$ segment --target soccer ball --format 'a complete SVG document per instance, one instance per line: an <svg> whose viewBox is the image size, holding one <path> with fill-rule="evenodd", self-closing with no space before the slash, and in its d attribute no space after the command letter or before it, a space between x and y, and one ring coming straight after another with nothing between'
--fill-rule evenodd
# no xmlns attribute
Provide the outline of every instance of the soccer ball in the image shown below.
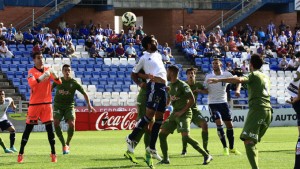
<svg viewBox="0 0 300 169"><path fill-rule="evenodd" d="M122 21L125 26L134 26L136 21L136 15L134 13L130 12L125 12L122 17Z"/></svg>

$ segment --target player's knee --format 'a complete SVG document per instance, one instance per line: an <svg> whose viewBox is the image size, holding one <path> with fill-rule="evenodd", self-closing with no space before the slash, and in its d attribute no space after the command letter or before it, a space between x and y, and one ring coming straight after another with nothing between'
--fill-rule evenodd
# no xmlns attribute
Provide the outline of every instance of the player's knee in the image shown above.
<svg viewBox="0 0 300 169"><path fill-rule="evenodd" d="M255 143L251 140L244 140L244 144L247 145L254 145Z"/></svg>
<svg viewBox="0 0 300 169"><path fill-rule="evenodd" d="M205 121L201 123L200 126L201 127L203 132L208 132L208 125L206 121Z"/></svg>

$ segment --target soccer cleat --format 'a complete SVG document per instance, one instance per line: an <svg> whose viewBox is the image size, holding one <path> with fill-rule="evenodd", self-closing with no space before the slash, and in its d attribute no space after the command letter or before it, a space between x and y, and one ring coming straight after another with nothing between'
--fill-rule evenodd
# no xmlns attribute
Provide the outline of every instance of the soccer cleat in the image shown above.
<svg viewBox="0 0 300 169"><path fill-rule="evenodd" d="M145 158L144 159L146 163L150 168L154 168L153 164L153 160L151 154L147 152L145 154Z"/></svg>
<svg viewBox="0 0 300 169"><path fill-rule="evenodd" d="M223 155L228 156L229 154L229 149L227 147L223 149Z"/></svg>
<svg viewBox="0 0 300 169"><path fill-rule="evenodd" d="M170 164L169 158L168 160L163 160L157 163L158 165L169 164Z"/></svg>
<svg viewBox="0 0 300 169"><path fill-rule="evenodd" d="M204 160L203 165L206 165L210 163L213 159L214 158L210 155L209 155L205 157L204 156Z"/></svg>
<svg viewBox="0 0 300 169"><path fill-rule="evenodd" d="M23 163L23 158L24 160L23 154L19 154L18 157L17 162L19 163Z"/></svg>
<svg viewBox="0 0 300 169"><path fill-rule="evenodd" d="M181 156L185 156L187 153L187 151L186 150L182 150Z"/></svg>
<svg viewBox="0 0 300 169"><path fill-rule="evenodd" d="M13 153L15 152L7 148L5 148L4 151L6 153Z"/></svg>
<svg viewBox="0 0 300 169"><path fill-rule="evenodd" d="M56 154L50 154L51 159L51 163L52 162L56 163L57 162L57 158Z"/></svg>
<svg viewBox="0 0 300 169"><path fill-rule="evenodd" d="M158 154L156 150L150 149L150 147L147 147L146 149L146 153L147 152L151 154L153 158L157 159L158 161L162 161L162 159Z"/></svg>
<svg viewBox="0 0 300 169"><path fill-rule="evenodd" d="M18 152L14 146L9 149L14 152Z"/></svg>
<svg viewBox="0 0 300 169"><path fill-rule="evenodd" d="M124 157L128 158L129 160L135 164L138 164L138 161L135 156L134 153L130 152L131 151L127 151L124 153Z"/></svg>
<svg viewBox="0 0 300 169"><path fill-rule="evenodd" d="M127 136L125 140L126 140L128 151L131 151L129 152L134 153L134 149L136 145L136 142L132 140L130 140L128 136Z"/></svg>
<svg viewBox="0 0 300 169"><path fill-rule="evenodd" d="M64 145L66 146L63 146L63 154L69 154L70 152L70 147L68 145Z"/></svg>
<svg viewBox="0 0 300 169"><path fill-rule="evenodd" d="M241 153L235 148L231 149L230 148L229 152L236 155L241 155Z"/></svg>

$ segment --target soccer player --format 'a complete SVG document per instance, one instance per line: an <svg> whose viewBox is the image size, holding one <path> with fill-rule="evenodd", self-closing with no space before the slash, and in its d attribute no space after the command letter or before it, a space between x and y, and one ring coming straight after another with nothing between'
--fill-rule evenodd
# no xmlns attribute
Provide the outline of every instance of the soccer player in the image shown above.
<svg viewBox="0 0 300 169"><path fill-rule="evenodd" d="M164 123L161 128L162 128L159 134L160 142L161 149L163 154L163 159L159 164L169 164L168 147L167 138L170 133L173 133L177 127L177 132L180 132L182 136L182 141L190 144L197 151L204 156L204 160L203 165L209 164L213 157L200 147L198 142L191 137L189 133L190 131L190 125L193 113L192 112L191 107L193 107L195 103L195 100L192 92L188 84L178 79L178 75L179 69L177 66L172 65L168 67L167 73L167 77L170 82L168 94L168 102L171 102L173 109L173 113L169 117Z"/></svg>
<svg viewBox="0 0 300 169"><path fill-rule="evenodd" d="M90 101L88 96L82 87L76 80L71 77L70 72L71 74L71 69L70 65L66 64L62 67L63 76L61 85L54 84L52 85L52 89L56 88L56 94L54 100L54 125L56 134L62 144L62 148L63 154L69 154L70 150L70 142L73 136L75 129L75 120L76 118L74 106L74 96L77 89L84 96L89 112L96 112L94 108L91 106ZM60 124L61 120L63 120L63 119L68 123L68 127L67 134L68 132L67 141L65 142Z"/></svg>
<svg viewBox="0 0 300 169"><path fill-rule="evenodd" d="M205 83L205 88L207 89L200 92L208 94L208 104L210 112L211 115L213 119L217 126L217 129L218 135L223 146L223 154L225 155L229 155L229 152L235 154L242 154L235 148L234 147L234 135L232 119L230 110L227 101L226 87L228 83L221 83L221 82L214 84L210 84L206 82L210 78L222 78L233 77L233 76L230 72L224 71L224 72L221 70L222 66L222 64L220 60L216 58L215 58L212 63L213 70L212 73L206 75L204 83ZM226 133L229 144L229 150L226 142L225 133L223 129L223 121L225 124L227 129ZM238 85L236 90L236 94L239 95L241 85Z"/></svg>
<svg viewBox="0 0 300 169"><path fill-rule="evenodd" d="M258 153L256 148L256 144L261 141L261 139L267 130L271 122L272 114L272 110L270 102L270 81L269 77L261 72L260 69L264 63L261 57L257 54L252 54L250 61L250 74L246 77L236 77L220 78L216 78L208 79L208 84L217 83L243 83L247 84L248 88L249 106L249 111L241 134L240 139L244 141L247 156L250 163L252 169L258 169Z"/></svg>
<svg viewBox="0 0 300 169"><path fill-rule="evenodd" d="M53 130L52 124L53 120L52 103L51 84L51 80L54 80L55 83L60 84L62 83L60 78L48 67L44 67L43 61L44 59L42 53L38 52L33 54L34 67L28 71L28 77L27 77L29 85L31 89L31 94L30 98L28 111L27 116L25 130L22 136L21 145L17 162L22 163L24 158L23 156L25 147L28 141L29 137L34 125L38 124L39 119L45 126L48 135L48 139L51 148L51 152L50 156L52 162L57 162L57 159L55 149L55 136Z"/></svg>
<svg viewBox="0 0 300 169"><path fill-rule="evenodd" d="M197 126L202 128L202 135L203 147L206 152L209 153L207 146L208 146L208 127L207 123L202 115L200 111L197 107L197 105L196 100L195 102L191 108L193 114L192 117L191 122L195 124ZM202 91L204 88L204 87L201 82L196 82L196 75L197 69L192 67L188 69L187 69L186 73L188 78L187 84L189 85L193 93L195 100L197 99L198 95L198 93ZM186 155L187 151L187 144L186 140L183 140L183 149L181 155Z"/></svg>
<svg viewBox="0 0 300 169"><path fill-rule="evenodd" d="M157 51L157 40L152 36L145 36L142 41L142 45L146 51L139 61L134 67L132 77L133 81L141 87L141 86L145 85L144 82L140 82L138 79L138 73L142 68L148 77L147 80L147 94L146 115L140 119L131 134L126 137L126 141L128 146L128 156L134 156L134 149L136 141L136 137L143 129L146 126L151 122L155 115L155 121L151 129L151 134L149 146L146 149L153 157L160 161L162 160L160 156L157 153L155 146L158 136L159 131L163 121L163 115L165 111L166 103L166 84L167 80L166 75L166 70L162 61L162 57Z"/></svg>
<svg viewBox="0 0 300 169"><path fill-rule="evenodd" d="M292 104L293 107L297 115L298 134L298 140L296 145L295 160L295 164L294 169L296 169L300 168L300 67L299 67L296 73L297 78L296 76L293 80L289 85L287 88L288 91L291 96L291 100L287 100L286 102Z"/></svg>
<svg viewBox="0 0 300 169"><path fill-rule="evenodd" d="M141 69L138 75L139 77L139 81L144 82L139 91L137 98L137 108L138 116L136 120L137 121L138 121L145 116L146 112L147 93L146 88L146 81L147 75L145 75L145 73L143 69ZM136 136L135 141L136 141L135 148L144 134L144 144L146 149L149 145L150 139L150 129L149 129L153 124L153 122L150 122L149 125L145 126L143 130ZM146 150L145 156L145 160L148 166L153 166L153 162L150 154ZM134 156L133 156L131 160L132 161L135 163L139 163L138 162ZM128 156L129 151L127 150L124 155L125 157L130 158L129 154Z"/></svg>
<svg viewBox="0 0 300 169"><path fill-rule="evenodd" d="M11 107L14 111L16 108L16 107L12 98L9 97L5 98L5 94L4 90L0 90L0 127L2 131L6 130L10 132L10 149L6 148L6 147L2 139L0 137L0 144L2 148L3 148L5 153L10 153L17 152L17 151L14 146L15 140L15 129L12 123L8 120L7 115L7 111L8 107Z"/></svg>

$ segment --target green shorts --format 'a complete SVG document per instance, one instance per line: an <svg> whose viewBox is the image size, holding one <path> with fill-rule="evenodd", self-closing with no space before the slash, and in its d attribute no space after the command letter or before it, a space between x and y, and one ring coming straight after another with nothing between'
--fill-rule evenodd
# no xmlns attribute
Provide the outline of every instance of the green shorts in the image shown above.
<svg viewBox="0 0 300 169"><path fill-rule="evenodd" d="M197 107L195 107L191 108L191 109L193 113L191 122L195 124L196 126L200 127L200 123L205 122L206 122L205 118L203 117L200 111Z"/></svg>
<svg viewBox="0 0 300 169"><path fill-rule="evenodd" d="M54 112L53 110L54 114L53 112L54 116L54 119L59 120L60 120L60 121L64 119L66 121L71 120L75 120L76 118L75 110L74 107L70 107L64 108L57 106L54 105Z"/></svg>
<svg viewBox="0 0 300 169"><path fill-rule="evenodd" d="M173 134L174 131L177 127L177 132L179 133L184 132L188 132L190 131L190 127L191 119L190 117L181 117L175 118L172 113L169 118L164 122L161 128L167 130L168 132Z"/></svg>
<svg viewBox="0 0 300 169"><path fill-rule="evenodd" d="M244 125L244 127L240 136L240 139L244 141L245 140L250 140L254 142L255 143L260 142L261 139L267 130L271 122L272 118L272 109L270 108L258 108L260 107L256 108L250 109L249 110L246 121Z"/></svg>

